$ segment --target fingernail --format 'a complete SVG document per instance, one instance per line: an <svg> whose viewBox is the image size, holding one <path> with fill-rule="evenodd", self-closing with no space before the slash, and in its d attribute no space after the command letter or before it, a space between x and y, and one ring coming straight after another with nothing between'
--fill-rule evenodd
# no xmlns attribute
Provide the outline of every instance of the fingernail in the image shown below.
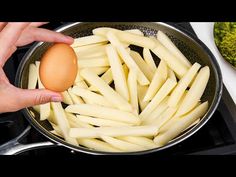
<svg viewBox="0 0 236 177"><path fill-rule="evenodd" d="M72 37L68 36L66 36L66 39L70 41L72 44L74 40Z"/></svg>
<svg viewBox="0 0 236 177"><path fill-rule="evenodd" d="M69 39L74 39L70 36L65 36Z"/></svg>
<svg viewBox="0 0 236 177"><path fill-rule="evenodd" d="M63 101L62 97L54 96L51 98L52 103L53 102L59 102Z"/></svg>

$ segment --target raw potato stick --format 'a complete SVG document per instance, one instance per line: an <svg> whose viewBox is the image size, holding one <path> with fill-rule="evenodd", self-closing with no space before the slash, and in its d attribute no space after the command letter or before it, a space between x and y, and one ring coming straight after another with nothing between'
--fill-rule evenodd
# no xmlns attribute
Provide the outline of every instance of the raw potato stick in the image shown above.
<svg viewBox="0 0 236 177"><path fill-rule="evenodd" d="M38 88L41 88L39 87L43 88L44 88L44 87L41 81L40 82L39 69L40 65L40 61L35 61L36 70L37 80Z"/></svg>
<svg viewBox="0 0 236 177"><path fill-rule="evenodd" d="M76 122L69 119L68 119L70 127L73 128L79 128L84 127L83 124L84 122L77 123L79 122L77 120ZM93 127L92 124L91 126ZM88 123L88 125L89 125L89 124Z"/></svg>
<svg viewBox="0 0 236 177"><path fill-rule="evenodd" d="M88 87L88 85L84 82L86 81L82 81L78 82L74 85L80 88L82 88L87 89Z"/></svg>
<svg viewBox="0 0 236 177"><path fill-rule="evenodd" d="M85 58L90 59L96 57L104 57L106 54L105 49L106 45L102 45L98 46L95 47L91 48L90 48L86 50L81 51L78 53L76 53L78 60L80 60L80 58Z"/></svg>
<svg viewBox="0 0 236 177"><path fill-rule="evenodd" d="M88 123L83 122L78 119L74 114L67 112L65 112L68 120L71 127L72 128L80 128L78 127L85 128L93 128L93 126L88 124Z"/></svg>
<svg viewBox="0 0 236 177"><path fill-rule="evenodd" d="M69 91L63 91L65 92L61 92L61 93L63 97L63 101L61 102L65 102L64 103L69 105L73 104L73 102L68 92Z"/></svg>
<svg viewBox="0 0 236 177"><path fill-rule="evenodd" d="M95 150L111 152L119 152L119 150L102 141L95 139L83 138L85 139L77 139L77 141L79 144ZM81 121L74 115L70 113L66 113L67 117L72 125L76 125L72 128L79 127L87 128L91 128L94 127L86 123Z"/></svg>
<svg viewBox="0 0 236 177"><path fill-rule="evenodd" d="M132 112L133 110L132 106L121 96L116 92L104 81L94 73L88 69L82 69L80 73L85 79L86 80L92 85L94 85L105 98L110 101L113 105L121 110L126 111Z"/></svg>
<svg viewBox="0 0 236 177"><path fill-rule="evenodd" d="M176 114L176 116L180 116L186 113L192 109L198 102L203 94L208 82L210 74L210 70L208 66L206 66L202 68L197 75L195 80L184 99L178 110Z"/></svg>
<svg viewBox="0 0 236 177"><path fill-rule="evenodd" d="M128 52L130 52L130 50L129 45L131 44L123 43L122 42L123 47L127 49Z"/></svg>
<svg viewBox="0 0 236 177"><path fill-rule="evenodd" d="M40 107L40 120L43 121L41 120L46 120L50 115L50 103L47 103L39 105ZM45 88L42 83L40 79L39 73L39 69L40 63L39 61L34 62L36 63L37 72L38 80L37 78L38 84L38 88L41 89Z"/></svg>
<svg viewBox="0 0 236 177"><path fill-rule="evenodd" d="M196 63L186 72L186 73L180 80L174 90L172 91L168 104L171 107L176 107L184 92L187 88L194 77L197 73L201 66L200 64Z"/></svg>
<svg viewBox="0 0 236 177"><path fill-rule="evenodd" d="M36 106L32 106L35 111L39 113L40 113L40 105L34 105Z"/></svg>
<svg viewBox="0 0 236 177"><path fill-rule="evenodd" d="M136 126L118 127L103 127L85 128L71 128L70 131L70 135L71 137L80 138L99 138L102 136L110 136L114 137L127 136L143 136L147 137L150 136L154 136L158 133L158 129L156 126L152 126L148 125L150 126Z"/></svg>
<svg viewBox="0 0 236 177"><path fill-rule="evenodd" d="M147 105L148 105L149 101L143 101L145 95L148 88L148 86L142 86L138 84L137 83L138 98L138 100L141 111L143 111Z"/></svg>
<svg viewBox="0 0 236 177"><path fill-rule="evenodd" d="M77 142L81 145L94 150L106 152L120 152L122 151L118 149L103 141L95 139L83 138L79 139L77 139Z"/></svg>
<svg viewBox="0 0 236 177"><path fill-rule="evenodd" d="M90 48L86 50L81 51L76 53L78 59L81 60L87 60L99 57L106 57L106 53L105 49L107 45L106 43L106 45L102 45L92 48ZM122 43L121 45L125 48L128 53L130 52L129 44Z"/></svg>
<svg viewBox="0 0 236 177"><path fill-rule="evenodd" d="M40 79L39 73L40 61L35 61L35 63L37 71L37 78L38 86L39 90L40 88L44 88L44 87Z"/></svg>
<svg viewBox="0 0 236 177"><path fill-rule="evenodd" d="M126 32L138 35L143 36L144 36L143 32L138 29L132 29L128 30L123 30Z"/></svg>
<svg viewBox="0 0 236 177"><path fill-rule="evenodd" d="M131 143L117 139L112 137L106 136L101 136L102 140L106 142L116 148L121 149L119 150L127 152L134 151L140 151L145 150L145 148L136 144Z"/></svg>
<svg viewBox="0 0 236 177"><path fill-rule="evenodd" d="M157 34L157 38L162 44L163 45L178 58L179 58L179 59L183 64L189 68L191 67L191 63L189 61L182 53L169 38L166 34L159 30Z"/></svg>
<svg viewBox="0 0 236 177"><path fill-rule="evenodd" d="M75 86L79 87L80 88L88 89L88 85L86 84L84 80L81 81L76 83ZM93 102L91 102L91 100L84 97L83 100L85 103L89 104L93 104Z"/></svg>
<svg viewBox="0 0 236 177"><path fill-rule="evenodd" d="M129 99L129 93L127 84L125 74L123 69L122 64L117 52L116 51L113 47L112 45L107 45L106 49L106 53L107 53L109 63L111 67L112 76L114 80L115 88L116 91L124 98L128 101Z"/></svg>
<svg viewBox="0 0 236 177"><path fill-rule="evenodd" d="M128 136L125 136L121 137L117 137L117 139L125 141L131 143L139 145L147 149L152 149L157 147L157 146L151 139L144 137L138 137Z"/></svg>
<svg viewBox="0 0 236 177"><path fill-rule="evenodd" d="M122 32L122 30L117 29L109 27L99 27L94 29L93 28L92 32L94 35L98 35L101 36L106 37L107 33L110 31L114 32L112 33Z"/></svg>
<svg viewBox="0 0 236 177"><path fill-rule="evenodd" d="M144 36L144 34L138 29L124 30L126 31L119 30L114 28L104 27L101 27L93 29L93 31L92 31L94 35L104 36L105 37L108 32L111 31L114 33L118 33L122 32L120 33L125 32L132 33L137 35Z"/></svg>
<svg viewBox="0 0 236 177"><path fill-rule="evenodd" d="M177 57L176 57L165 47L157 40L155 40L156 44L156 46L153 50L152 48L153 53L159 57L162 60L166 61L167 65L175 72L178 78L181 78L186 73L188 68L185 65L181 63Z"/></svg>
<svg viewBox="0 0 236 177"><path fill-rule="evenodd" d="M80 70L78 70L75 81L74 82L75 85L78 81L79 82L83 81L83 79L80 75Z"/></svg>
<svg viewBox="0 0 236 177"><path fill-rule="evenodd" d="M86 60L84 59L85 60L80 60L79 58L78 62L78 66L79 68L83 68L98 67L105 67L110 66L109 62L107 57L97 57L99 58L94 58Z"/></svg>
<svg viewBox="0 0 236 177"><path fill-rule="evenodd" d="M145 48L151 49L155 48L156 45L154 41L151 39L147 37L138 35L125 32L121 32L116 34L119 40L126 43L134 45Z"/></svg>
<svg viewBox="0 0 236 177"><path fill-rule="evenodd" d="M109 85L113 82L113 78L111 68L109 68L101 77L101 78L105 83ZM92 84L89 88L89 90L94 91L96 91L97 93L98 89L94 86Z"/></svg>
<svg viewBox="0 0 236 177"><path fill-rule="evenodd" d="M43 121L41 120L46 120L50 115L50 103L45 103L47 104L41 104L40 107L40 120Z"/></svg>
<svg viewBox="0 0 236 177"><path fill-rule="evenodd" d="M108 66L101 66L97 67L90 67L91 70L98 75L100 75L106 72L110 67ZM83 81L83 78L79 75L79 71L76 77L75 82L75 83L78 82Z"/></svg>
<svg viewBox="0 0 236 177"><path fill-rule="evenodd" d="M100 140L87 138L80 138L82 139L77 139L77 142L81 145L91 149L100 151L109 152L121 152L121 151L113 147L107 143ZM53 131L49 131L52 133L63 138L62 133L59 127L54 124L51 123L52 126L54 130Z"/></svg>
<svg viewBox="0 0 236 177"><path fill-rule="evenodd" d="M110 67L91 67L91 70L98 75L100 75L106 72L109 68Z"/></svg>
<svg viewBox="0 0 236 177"><path fill-rule="evenodd" d="M167 80L159 90L156 94L152 100L141 113L140 116L141 119L145 119L144 118L149 116L159 104L170 92L174 87L176 84L177 83L170 79L167 79Z"/></svg>
<svg viewBox="0 0 236 177"><path fill-rule="evenodd" d="M37 68L35 64L30 64L29 67L29 74L28 83L28 87L26 88L31 89L35 89L37 84L38 75L37 74Z"/></svg>
<svg viewBox="0 0 236 177"><path fill-rule="evenodd" d="M37 70L37 80L38 88L41 89L45 89L45 88L40 79L39 70L40 65L40 61L35 61L35 63Z"/></svg>
<svg viewBox="0 0 236 177"><path fill-rule="evenodd" d="M143 48L143 57L148 66L151 68L152 72L155 72L156 68L156 65L151 54L150 50L147 48Z"/></svg>
<svg viewBox="0 0 236 177"><path fill-rule="evenodd" d="M60 128L56 125L49 121L49 122L53 128L55 130L50 132L53 133L58 136L62 138L64 138L62 134L62 132Z"/></svg>
<svg viewBox="0 0 236 177"><path fill-rule="evenodd" d="M134 60L136 64L137 64L140 69L145 75L148 79L150 81L152 80L154 73L152 70L147 64L138 52L131 50L130 55Z"/></svg>
<svg viewBox="0 0 236 177"><path fill-rule="evenodd" d="M56 119L55 116L54 112L51 108L50 111L50 115L47 119L48 121L53 123L57 125L58 124Z"/></svg>
<svg viewBox="0 0 236 177"><path fill-rule="evenodd" d="M194 122L188 127L184 130L183 131L183 132L194 126L200 122L201 118L198 119Z"/></svg>
<svg viewBox="0 0 236 177"><path fill-rule="evenodd" d="M55 130L51 130L50 132L55 135L60 137L63 138L63 136L57 132L54 127L52 128Z"/></svg>
<svg viewBox="0 0 236 177"><path fill-rule="evenodd" d="M105 107L103 106L87 104L78 104L76 105L69 105L65 110L68 112L84 115L89 116L106 119L117 121L125 122L131 124L135 125L139 125L140 123L140 121L139 117L129 112L125 112L117 109Z"/></svg>
<svg viewBox="0 0 236 177"><path fill-rule="evenodd" d="M106 57L105 48L105 46L103 50L100 50L96 52L97 51L92 52L92 51L88 53L80 53L78 54L77 52L77 59L79 59L79 61L82 57L82 60L86 60L89 59L87 60L99 57ZM103 47L102 45L101 47Z"/></svg>
<svg viewBox="0 0 236 177"><path fill-rule="evenodd" d="M112 33L110 32L108 32L107 35L108 40L110 41L112 45L116 47L117 51L125 63L128 67L129 69L133 69L137 71L138 76L137 77L140 84L141 85L145 85L149 84L149 81L144 74L140 69L133 59L121 44L117 37Z"/></svg>
<svg viewBox="0 0 236 177"><path fill-rule="evenodd" d="M111 68L110 68L100 77L109 85L113 82L113 78ZM128 67L124 64L122 66L126 77L127 79L128 73ZM94 91L98 92L96 91L98 91L96 87L92 86L91 87L90 85L89 90Z"/></svg>
<svg viewBox="0 0 236 177"><path fill-rule="evenodd" d="M156 70L154 75L149 86L145 96L144 99L144 101L150 101L155 95L164 83L166 81L167 77L167 69L168 69L165 61L163 60L162 59L157 69Z"/></svg>
<svg viewBox="0 0 236 177"><path fill-rule="evenodd" d="M163 134L159 134L154 138L154 142L159 145L162 146L166 144L171 140L176 137L184 130L188 127L198 119L202 117L206 112L208 108L208 102L206 101L189 113L181 118L179 121L175 122L171 128L167 131L162 133Z"/></svg>
<svg viewBox="0 0 236 177"><path fill-rule="evenodd" d="M133 107L134 108L136 113L138 113L139 109L138 102L137 84L137 80L136 76L137 77L136 73L132 70L130 70L128 76L128 85L130 96L130 102Z"/></svg>
<svg viewBox="0 0 236 177"><path fill-rule="evenodd" d="M69 88L68 91L69 96L70 96L72 101L73 101L74 104L82 104L85 102L81 99L82 98L74 94L71 90L71 88Z"/></svg>
<svg viewBox="0 0 236 177"><path fill-rule="evenodd" d="M174 123L175 125L175 122L179 121L183 116L178 117L174 115L171 119L164 123L163 126L160 127L160 132L164 132L171 128ZM191 111L197 107L201 104L200 100L198 103Z"/></svg>
<svg viewBox="0 0 236 177"><path fill-rule="evenodd" d="M197 75L196 74L190 83L188 87L188 88L192 88L191 87L194 82L194 80L195 80Z"/></svg>
<svg viewBox="0 0 236 177"><path fill-rule="evenodd" d="M151 125L158 125L156 126L160 127L165 124L168 120L170 120L177 110L177 107L168 107L165 111L152 122Z"/></svg>
<svg viewBox="0 0 236 177"><path fill-rule="evenodd" d="M74 86L71 91L76 95L81 97L86 100L91 100L88 102L95 104L96 104L103 106L112 107L111 103L104 98L105 97L101 95L93 92L87 89L78 87L79 86Z"/></svg>
<svg viewBox="0 0 236 177"><path fill-rule="evenodd" d="M94 44L83 46L77 47L73 47L73 48L76 53L80 53L86 51L92 50L97 47L100 46L101 46L107 43L108 42L105 42L101 43Z"/></svg>
<svg viewBox="0 0 236 177"><path fill-rule="evenodd" d="M84 50L80 51L81 52L76 52L77 59L80 60L86 60L99 57L105 57L106 55L105 50L105 46L107 45L100 45L98 46ZM88 46L90 46L89 44Z"/></svg>
<svg viewBox="0 0 236 177"><path fill-rule="evenodd" d="M108 41L107 40L107 39L101 36L93 35L89 36L88 36L77 38L75 39L73 44L71 45L74 49L76 47L83 46L93 44L104 42Z"/></svg>
<svg viewBox="0 0 236 177"><path fill-rule="evenodd" d="M176 116L175 114L173 117L172 115L172 119L171 117L167 122L166 121L160 129L164 131L169 128L170 128L173 123L181 117ZM184 98L186 95L188 91L186 90L180 100L177 106L177 111L179 107L182 103L184 99ZM198 104L198 105L195 106L196 108L199 104L200 106L200 100ZM168 106L168 103L167 104Z"/></svg>
<svg viewBox="0 0 236 177"><path fill-rule="evenodd" d="M124 71L126 80L128 79L129 68L128 68L126 64L123 64L122 66Z"/></svg>
<svg viewBox="0 0 236 177"><path fill-rule="evenodd" d="M169 68L168 69L168 78L172 79L173 81L177 82L176 76L175 75L173 71Z"/></svg>
<svg viewBox="0 0 236 177"><path fill-rule="evenodd" d="M121 151L113 147L107 143L100 140L87 138L80 138L82 139L77 139L77 142L81 145L91 149L100 151L109 152L121 152ZM58 126L52 125L54 129L54 130L50 132L52 133L63 138L62 135L62 133L59 127Z"/></svg>
<svg viewBox="0 0 236 177"><path fill-rule="evenodd" d="M167 97L163 99L159 105L155 108L151 114L147 117L142 118L142 124L144 125L153 123L154 120L159 116L168 108L168 103L167 105L169 97L170 96L165 96Z"/></svg>
<svg viewBox="0 0 236 177"><path fill-rule="evenodd" d="M131 124L128 124L123 122L111 120L98 118L87 116L77 115L77 119L78 119L83 122L90 124L94 126L98 126L111 127L116 127L127 126L131 126Z"/></svg>
<svg viewBox="0 0 236 177"><path fill-rule="evenodd" d="M70 126L68 121L64 110L61 104L62 103L58 103L52 102L52 106L56 120L61 131L63 136L67 142L72 144L74 145L78 145L78 144L75 138L73 138L69 136L69 132Z"/></svg>

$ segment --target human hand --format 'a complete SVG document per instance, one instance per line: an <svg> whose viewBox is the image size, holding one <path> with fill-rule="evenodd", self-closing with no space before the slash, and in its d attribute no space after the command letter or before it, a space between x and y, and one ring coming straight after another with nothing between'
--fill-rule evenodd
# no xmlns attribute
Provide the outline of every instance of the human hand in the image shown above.
<svg viewBox="0 0 236 177"><path fill-rule="evenodd" d="M38 27L46 23L32 23L18 22L6 23L0 22L0 113L7 112L11 112L19 110L23 108L28 107L35 105L42 104L52 101L62 101L62 97L60 93L55 92L45 89L30 89L32 90L22 89L18 88L11 84L10 83L4 72L3 67L5 63L12 54L16 51L17 47L21 46L26 45L35 41L54 42L60 42L69 44L73 44L73 38L64 35L56 32L45 29L39 28Z"/></svg>

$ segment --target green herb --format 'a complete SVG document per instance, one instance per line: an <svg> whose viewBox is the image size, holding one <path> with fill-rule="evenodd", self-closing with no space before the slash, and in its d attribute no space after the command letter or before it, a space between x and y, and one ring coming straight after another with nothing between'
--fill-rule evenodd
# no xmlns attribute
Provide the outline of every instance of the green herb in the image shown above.
<svg viewBox="0 0 236 177"><path fill-rule="evenodd" d="M218 48L223 57L234 66L236 67L236 22L216 22L214 26L214 36L215 42Z"/></svg>

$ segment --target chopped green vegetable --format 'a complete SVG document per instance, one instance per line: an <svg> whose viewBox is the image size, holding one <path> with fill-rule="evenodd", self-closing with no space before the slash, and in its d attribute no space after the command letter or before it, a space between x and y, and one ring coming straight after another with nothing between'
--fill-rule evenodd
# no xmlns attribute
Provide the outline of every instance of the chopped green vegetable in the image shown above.
<svg viewBox="0 0 236 177"><path fill-rule="evenodd" d="M218 48L223 57L235 67L236 67L236 22L216 22L214 28L214 36L215 42Z"/></svg>

